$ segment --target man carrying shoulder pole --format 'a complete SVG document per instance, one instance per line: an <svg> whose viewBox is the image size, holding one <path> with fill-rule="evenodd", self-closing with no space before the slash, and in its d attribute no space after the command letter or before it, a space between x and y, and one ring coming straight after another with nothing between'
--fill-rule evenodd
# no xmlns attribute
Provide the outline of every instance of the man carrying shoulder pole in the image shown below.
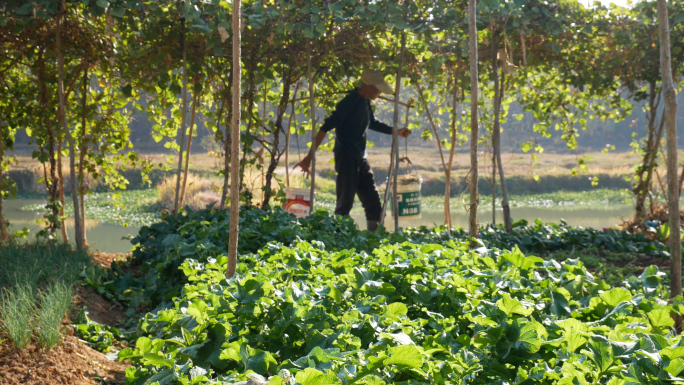
<svg viewBox="0 0 684 385"><path fill-rule="evenodd" d="M335 214L340 215L348 215L352 208L354 200L354 196L358 194L366 215L368 231L377 231L382 211L380 196L374 180L373 173L367 160L366 147L368 129L391 135L393 128L376 120L370 102L378 97L381 93L392 94L394 89L384 80L384 75L380 71L372 70L365 70L361 77L361 85L351 91L339 102L331 115L327 118L317 134L312 151L318 148L325 137L326 133L335 128L336 138L334 149L335 169L337 173L336 186L337 200ZM312 156L311 152L299 163L294 167L300 167L306 175L309 171ZM406 127L396 132L400 136L406 138L411 134Z"/></svg>

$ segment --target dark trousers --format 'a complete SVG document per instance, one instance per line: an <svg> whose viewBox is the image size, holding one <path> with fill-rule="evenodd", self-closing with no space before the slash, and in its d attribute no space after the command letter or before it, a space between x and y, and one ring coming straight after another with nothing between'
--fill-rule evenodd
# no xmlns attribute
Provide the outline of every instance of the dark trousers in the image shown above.
<svg viewBox="0 0 684 385"><path fill-rule="evenodd" d="M345 158L344 155L335 154L335 169L337 173L336 188L337 201L335 214L342 215L348 215L353 206L354 198L357 194L365 211L366 219L373 221L379 221L381 214L381 203L379 193L374 180L374 176L367 159L361 159Z"/></svg>

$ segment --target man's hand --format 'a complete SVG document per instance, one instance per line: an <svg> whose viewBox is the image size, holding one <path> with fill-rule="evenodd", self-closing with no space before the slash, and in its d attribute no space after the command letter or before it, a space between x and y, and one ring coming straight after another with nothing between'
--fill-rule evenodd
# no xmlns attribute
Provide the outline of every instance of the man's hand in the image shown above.
<svg viewBox="0 0 684 385"><path fill-rule="evenodd" d="M302 171L302 172L307 179L310 177L311 173L309 169L311 162L311 158L307 155L302 161L298 163L294 166L293 171L298 167L300 167Z"/></svg>
<svg viewBox="0 0 684 385"><path fill-rule="evenodd" d="M397 134L399 134L397 135L404 138L408 138L410 136L411 132L407 127L400 129Z"/></svg>

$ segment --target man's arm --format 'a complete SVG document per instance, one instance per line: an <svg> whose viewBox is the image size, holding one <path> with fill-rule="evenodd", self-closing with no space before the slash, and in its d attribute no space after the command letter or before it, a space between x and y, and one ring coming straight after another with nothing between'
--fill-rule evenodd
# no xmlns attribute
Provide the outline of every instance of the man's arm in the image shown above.
<svg viewBox="0 0 684 385"><path fill-rule="evenodd" d="M371 121L369 127L369 129L382 133L390 135L394 132L392 127L377 120L374 115L373 109L371 107ZM407 128L403 128L398 131L398 135L404 138L408 138L411 132Z"/></svg>
<svg viewBox="0 0 684 385"><path fill-rule="evenodd" d="M392 134L392 127L386 124L379 121L375 118L374 112L372 106L370 109L370 120L369 129L378 132L390 135Z"/></svg>
<svg viewBox="0 0 684 385"><path fill-rule="evenodd" d="M307 176L311 174L309 169L313 155L322 142L326 135L326 132L321 129L318 132L315 138L315 145L311 148L309 152L304 159L294 167L300 167Z"/></svg>

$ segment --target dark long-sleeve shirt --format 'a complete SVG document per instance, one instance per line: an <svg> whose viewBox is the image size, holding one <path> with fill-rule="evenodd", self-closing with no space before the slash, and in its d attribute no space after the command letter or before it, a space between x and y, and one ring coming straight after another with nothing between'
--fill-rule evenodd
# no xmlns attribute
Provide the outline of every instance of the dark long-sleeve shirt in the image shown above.
<svg viewBox="0 0 684 385"><path fill-rule="evenodd" d="M333 129L336 129L336 139L334 148L334 152L345 157L357 159L364 159L366 155L367 130L369 129L386 134L392 134L392 127L389 126L376 120L369 100L364 98L358 93L358 89L354 89L347 94L337 105L333 113L326 119L320 129L322 132L328 132Z"/></svg>

